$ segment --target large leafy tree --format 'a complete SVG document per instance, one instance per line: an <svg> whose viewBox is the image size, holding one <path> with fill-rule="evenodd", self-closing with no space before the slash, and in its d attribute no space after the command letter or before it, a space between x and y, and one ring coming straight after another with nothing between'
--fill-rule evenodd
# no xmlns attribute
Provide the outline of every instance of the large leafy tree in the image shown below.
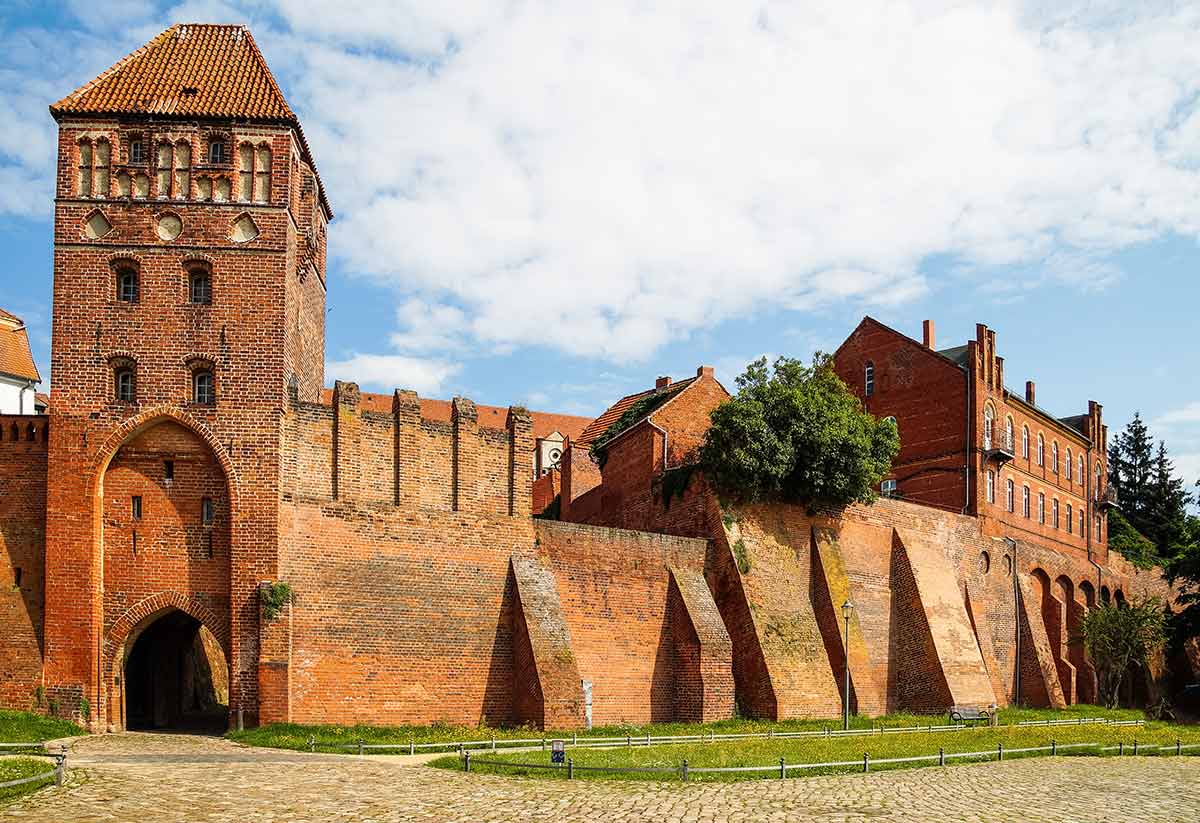
<svg viewBox="0 0 1200 823"><path fill-rule="evenodd" d="M1080 624L1079 638L1084 645L1097 672L1101 703L1111 708L1117 706L1122 682L1130 670L1145 670L1155 656L1163 651L1166 641L1165 614L1162 603L1155 597L1141 602L1125 605L1103 604L1088 610Z"/></svg>
<svg viewBox="0 0 1200 823"><path fill-rule="evenodd" d="M737 380L737 396L713 410L709 429L699 455L707 477L723 498L746 501L763 500L837 505L875 500L878 484L886 476L900 445L895 424L874 418L833 371L829 356L818 353L810 366L792 358L779 357L769 369L766 358L753 362Z"/></svg>

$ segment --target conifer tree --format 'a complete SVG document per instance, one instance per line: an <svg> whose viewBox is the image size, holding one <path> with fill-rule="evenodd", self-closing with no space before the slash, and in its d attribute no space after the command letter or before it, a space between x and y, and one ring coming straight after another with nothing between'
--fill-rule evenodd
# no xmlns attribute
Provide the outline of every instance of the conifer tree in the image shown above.
<svg viewBox="0 0 1200 823"><path fill-rule="evenodd" d="M1117 487L1122 511L1125 517L1135 529L1153 541L1153 537L1146 532L1149 526L1150 488L1154 461L1153 442L1148 430L1139 413L1135 413L1133 420L1127 425L1125 430L1114 438L1109 450L1109 478Z"/></svg>

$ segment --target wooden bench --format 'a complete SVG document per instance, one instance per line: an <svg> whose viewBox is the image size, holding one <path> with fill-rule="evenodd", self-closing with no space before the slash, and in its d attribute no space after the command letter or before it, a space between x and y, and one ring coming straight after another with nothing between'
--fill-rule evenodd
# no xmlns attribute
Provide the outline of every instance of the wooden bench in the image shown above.
<svg viewBox="0 0 1200 823"><path fill-rule="evenodd" d="M987 710L965 706L953 706L950 711L949 716L952 723L959 724L969 722L973 725L981 721L987 723L991 723L991 715Z"/></svg>

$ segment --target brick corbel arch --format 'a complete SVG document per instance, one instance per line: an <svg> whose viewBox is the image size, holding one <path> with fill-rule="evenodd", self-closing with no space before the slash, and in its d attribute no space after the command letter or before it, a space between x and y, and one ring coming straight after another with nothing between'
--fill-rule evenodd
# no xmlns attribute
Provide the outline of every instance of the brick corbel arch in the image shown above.
<svg viewBox="0 0 1200 823"><path fill-rule="evenodd" d="M106 671L111 676L116 656L132 633L152 624L156 618L173 609L181 611L194 618L209 630L219 642L228 662L230 651L230 640L228 627L205 604L193 597L174 591L166 591L145 598L124 611L111 626L105 638L104 648Z"/></svg>

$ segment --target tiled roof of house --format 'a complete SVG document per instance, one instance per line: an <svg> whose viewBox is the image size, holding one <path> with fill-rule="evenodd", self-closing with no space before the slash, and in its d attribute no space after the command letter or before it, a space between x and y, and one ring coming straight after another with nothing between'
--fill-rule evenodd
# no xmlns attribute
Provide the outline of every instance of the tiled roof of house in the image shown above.
<svg viewBox="0 0 1200 823"><path fill-rule="evenodd" d="M556 431L573 440L592 422L591 418L555 413L531 411L534 439L545 437ZM422 418L429 420L447 423L451 422L451 401L425 398L419 398ZM477 405L478 425L498 430L506 427L508 408L483 405ZM361 392L359 401L361 409L386 414L392 413L393 395ZM322 404L332 404L333 390L327 388L322 391Z"/></svg>
<svg viewBox="0 0 1200 823"><path fill-rule="evenodd" d="M1069 427L1078 431L1082 434L1086 435L1089 416L1085 414L1059 418L1060 422Z"/></svg>
<svg viewBox="0 0 1200 823"><path fill-rule="evenodd" d="M671 383L663 388L650 389L623 397L604 412L597 418L571 443L575 446L588 447L603 434L632 407L642 400L657 393L670 393L672 396L697 379L693 377ZM654 411L650 410L640 419L625 428L631 428Z"/></svg>
<svg viewBox="0 0 1200 823"><path fill-rule="evenodd" d="M299 122L280 89L246 26L187 23L172 26L89 82L49 107L55 118L73 114L137 114L173 117L263 120L294 126L309 164L316 170ZM329 212L322 187L322 203Z"/></svg>
<svg viewBox="0 0 1200 823"><path fill-rule="evenodd" d="M0 374L37 382L41 380L39 372L33 358L25 325L19 318L0 308Z"/></svg>
<svg viewBox="0 0 1200 823"><path fill-rule="evenodd" d="M969 348L966 344L939 350L936 353L942 356L960 366L966 366Z"/></svg>

